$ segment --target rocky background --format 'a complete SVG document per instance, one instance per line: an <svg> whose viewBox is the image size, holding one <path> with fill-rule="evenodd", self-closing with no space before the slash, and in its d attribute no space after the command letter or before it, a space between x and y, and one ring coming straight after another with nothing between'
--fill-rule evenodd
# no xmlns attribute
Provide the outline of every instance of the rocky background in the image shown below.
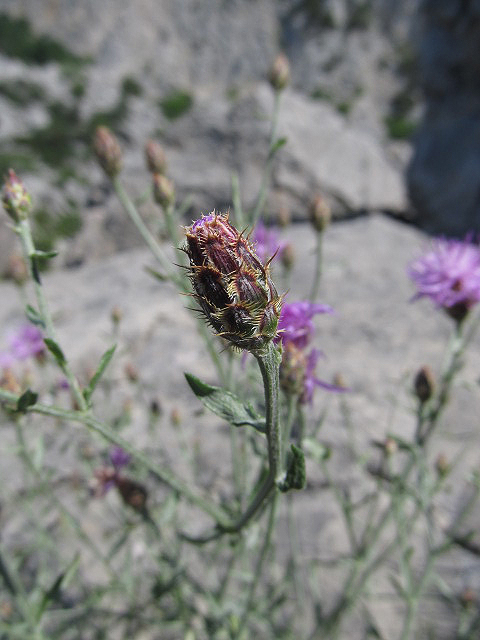
<svg viewBox="0 0 480 640"><path fill-rule="evenodd" d="M35 197L41 244L53 243L55 237L75 236L67 263L74 264L136 244L136 235L119 219L117 203L91 158L91 134L98 123L108 124L120 136L125 148L125 178L138 196L147 186L142 150L148 137L160 141L167 151L170 177L174 180L180 201L189 196L191 214L231 205L231 178L237 174L244 203L248 206L256 195L266 154L273 95L266 78L273 59L280 50L286 52L292 67L292 81L283 98L278 134L288 139L275 164L268 213L273 218L286 209L296 218L304 218L309 203L318 190L327 197L337 217L380 210L411 220L430 231L461 235L479 227L480 160L478 139L480 95L478 65L480 10L478 0L280 0L209 0L73 1L65 0L0 0L0 171L12 166L22 175ZM4 272L8 244L1 230L1 265Z"/></svg>
<svg viewBox="0 0 480 640"><path fill-rule="evenodd" d="M414 425L411 379L420 366L428 363L438 375L450 323L426 301L409 304L413 289L406 276L406 265L421 253L426 239L423 231L460 235L480 228L480 2L476 0L271 0L0 0L0 170L15 168L34 197L37 244L60 250L43 282L57 322L60 341L83 380L111 341L111 310L119 306L123 314L120 336L124 345L112 363L115 408L128 404L132 416L127 433L141 446L150 446L144 411L151 401L158 401L165 417L179 411L189 439L200 450L204 483L220 494L229 472L221 466L226 445L224 424L198 417L198 407L181 375L188 370L215 382L180 295L144 273L151 262L91 154L91 138L96 124L107 124L118 134L125 151L124 179L133 197L142 198L149 186L143 158L144 141L153 137L164 146L180 203L186 201L185 222L212 209L232 206L232 175L237 175L244 205L253 204L267 152L274 95L266 77L275 55L283 50L290 60L292 81L282 96L279 132L288 142L277 154L266 214L273 220L287 211L297 223L282 232L297 253L291 284L294 299L307 295L313 266L314 239L309 225L304 223L311 200L319 191L328 199L337 221L325 235L325 267L320 298L336 308L336 316L319 318L317 346L327 353L317 374L326 381L341 372L352 391L348 399L358 445L372 454L371 443L392 431L409 437ZM464 490L466 469L478 464L478 344L473 344L465 372L442 424L430 462L442 451L452 460L461 449L468 451L465 464L451 480L451 493L435 508L445 527L456 520L455 504ZM325 548L341 553L343 544L336 505L319 494L313 473L310 487L297 500L306 559L319 557ZM334 451L336 472L346 484L364 490L348 459L348 437L338 400L324 395L316 398L315 412L326 403L332 408L322 436ZM461 555L446 559L439 571L456 595L469 586L480 592L479 560ZM393 594L386 568L375 585L372 615L383 637L396 637L402 611L377 595ZM452 638L452 611L438 606L437 592L423 604L419 627L425 638L433 623L439 638ZM1 282L0 339L24 318L17 290L8 282ZM4 274L15 246L4 215L0 229L0 273ZM10 449L0 465L0 487L11 487L19 482ZM145 381L140 395L125 378L124 368L131 362ZM96 532L102 507L90 504L84 519ZM339 584L334 575L320 585L322 599L331 598ZM345 637L364 638L363 627L352 620ZM144 201L140 211L151 223L159 210ZM23 527L5 514L12 539ZM54 458L57 431L48 443ZM478 508L471 519L478 531Z"/></svg>

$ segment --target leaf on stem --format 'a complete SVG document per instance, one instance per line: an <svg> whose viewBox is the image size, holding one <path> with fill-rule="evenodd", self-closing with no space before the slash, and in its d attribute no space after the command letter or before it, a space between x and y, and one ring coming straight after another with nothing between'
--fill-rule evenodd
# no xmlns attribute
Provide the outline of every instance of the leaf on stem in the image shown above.
<svg viewBox="0 0 480 640"><path fill-rule="evenodd" d="M45 323L43 319L39 313L33 306L27 304L26 309L26 315L29 321L33 324L37 326L45 327Z"/></svg>
<svg viewBox="0 0 480 640"><path fill-rule="evenodd" d="M278 139L273 143L269 153L269 159L271 159L280 148L284 146L287 142L287 138L286 137L282 137Z"/></svg>
<svg viewBox="0 0 480 640"><path fill-rule="evenodd" d="M84 397L87 403L89 402L94 391L104 372L111 360L113 356L116 349L116 345L114 345L106 351L103 355L96 371L90 380L89 384L84 388L83 393Z"/></svg>
<svg viewBox="0 0 480 640"><path fill-rule="evenodd" d="M290 454L289 452L288 467L284 483L279 487L282 492L286 492L292 489L300 490L304 488L306 483L306 470L304 453L300 448L292 444Z"/></svg>
<svg viewBox="0 0 480 640"><path fill-rule="evenodd" d="M38 398L38 394L34 392L29 389L27 389L19 398L17 402L16 411L22 413L26 413L29 407L35 404Z"/></svg>
<svg viewBox="0 0 480 640"><path fill-rule="evenodd" d="M185 373L185 377L190 387L200 401L211 411L236 427L248 425L260 432L265 434L265 421L258 416L251 405L243 403L236 395L229 391L207 384L191 374Z"/></svg>
<svg viewBox="0 0 480 640"><path fill-rule="evenodd" d="M66 359L63 352L59 346L55 341L50 338L44 338L44 342L47 348L54 357L57 363L61 368L66 364Z"/></svg>

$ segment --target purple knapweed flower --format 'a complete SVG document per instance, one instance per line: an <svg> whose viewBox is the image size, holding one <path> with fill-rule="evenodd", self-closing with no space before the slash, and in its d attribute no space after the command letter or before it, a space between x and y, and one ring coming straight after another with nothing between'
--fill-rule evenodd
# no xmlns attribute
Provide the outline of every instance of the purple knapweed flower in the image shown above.
<svg viewBox="0 0 480 640"><path fill-rule="evenodd" d="M408 271L409 275L417 287L417 292L413 299L428 297L439 307L443 308L453 317L458 320L463 319L471 307L480 301L480 249L478 245L471 242L471 238L467 237L464 241L444 238L436 239L431 250L411 264Z"/></svg>
<svg viewBox="0 0 480 640"><path fill-rule="evenodd" d="M257 255L264 264L273 256L280 257L287 246L287 242L279 240L274 230L268 228L260 221L255 227L252 236L252 240L254 244Z"/></svg>
<svg viewBox="0 0 480 640"><path fill-rule="evenodd" d="M312 340L314 331L313 319L316 314L333 313L333 309L329 305L314 303L307 301L284 303L279 322L279 338L284 348L280 376L281 385L287 393L297 395L300 403L311 403L313 399L313 394L316 387L321 387L329 391L343 392L348 389L322 381L315 376L315 371L318 360L325 354L321 351L313 347L308 353L307 348Z"/></svg>
<svg viewBox="0 0 480 640"><path fill-rule="evenodd" d="M17 331L10 336L8 349L0 354L0 367L5 368L11 367L15 362L25 360L30 357L41 357L45 352L45 347L42 333L39 328L31 324L25 324Z"/></svg>
<svg viewBox="0 0 480 640"><path fill-rule="evenodd" d="M284 346L290 342L301 349L305 348L310 342L314 332L314 325L312 320L315 315L326 313L333 314L333 309L329 305L309 302L310 301L299 301L291 303L284 303L281 313L278 326L279 332L279 338Z"/></svg>
<svg viewBox="0 0 480 640"><path fill-rule="evenodd" d="M126 452L120 446L116 445L110 449L109 453L109 457L112 464L116 471L117 471L123 467L128 465L131 459L131 455Z"/></svg>

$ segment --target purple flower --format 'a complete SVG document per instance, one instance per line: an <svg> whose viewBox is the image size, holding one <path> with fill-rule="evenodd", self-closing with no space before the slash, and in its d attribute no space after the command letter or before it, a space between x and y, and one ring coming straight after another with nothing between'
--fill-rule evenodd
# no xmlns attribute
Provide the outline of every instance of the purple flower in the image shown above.
<svg viewBox="0 0 480 640"><path fill-rule="evenodd" d="M304 348L309 344L314 332L314 325L312 319L316 314L333 313L333 309L329 305L313 303L308 301L299 301L291 303L284 303L282 309L278 326L279 330L279 338L284 346L288 343L292 343L300 349Z"/></svg>
<svg viewBox="0 0 480 640"><path fill-rule="evenodd" d="M255 227L252 239L254 243L256 253L264 265L266 261L276 254L279 257L287 245L287 243L278 239L277 235L274 230L266 227L263 223L259 222Z"/></svg>
<svg viewBox="0 0 480 640"><path fill-rule="evenodd" d="M0 354L0 365L4 368L10 367L17 361L21 361L31 357L37 357L43 355L45 351L45 347L42 332L35 326L31 324L25 324L16 332L10 336L8 349Z"/></svg>
<svg viewBox="0 0 480 640"><path fill-rule="evenodd" d="M115 445L110 449L109 456L111 462L116 471L129 464L131 458L130 454L126 452L119 446Z"/></svg>
<svg viewBox="0 0 480 640"><path fill-rule="evenodd" d="M458 319L463 318L470 308L480 300L480 248L467 237L464 241L449 239L436 239L431 250L422 257L413 262L408 271L409 275L416 285L418 291L414 298L428 297L438 306L446 309L452 315Z"/></svg>
<svg viewBox="0 0 480 640"><path fill-rule="evenodd" d="M319 358L324 357L324 353L317 349L312 349L307 357L304 380L304 385L303 392L300 398L300 402L305 403L311 403L313 399L313 393L316 387L320 387L328 391L340 393L348 391L347 388L325 382L317 378L315 374L316 365Z"/></svg>

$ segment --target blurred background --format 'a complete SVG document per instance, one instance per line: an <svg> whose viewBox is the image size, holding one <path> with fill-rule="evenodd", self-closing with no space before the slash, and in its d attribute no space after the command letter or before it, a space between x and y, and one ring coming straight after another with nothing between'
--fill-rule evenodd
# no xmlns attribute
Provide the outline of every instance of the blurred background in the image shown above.
<svg viewBox="0 0 480 640"><path fill-rule="evenodd" d="M125 154L124 179L139 199L149 186L142 151L148 138L159 141L166 151L169 177L174 181L179 202L186 200L186 220L215 208L226 209L232 202L232 176L238 179L242 200L247 207L256 195L266 157L274 97L267 74L277 53L285 52L291 65L291 84L283 94L278 133L288 141L276 156L267 210L270 220L288 213L294 220L305 219L311 199L320 191L328 201L336 218L381 211L413 223L429 232L461 236L480 227L480 0L157 0L0 0L0 173L13 166L34 196L37 241L44 249L67 238L70 246L62 266L74 266L134 245L140 240L121 215L108 183L93 160L90 142L96 125L107 124L121 140ZM0 233L0 271L5 272L10 247L9 232L2 226Z"/></svg>

